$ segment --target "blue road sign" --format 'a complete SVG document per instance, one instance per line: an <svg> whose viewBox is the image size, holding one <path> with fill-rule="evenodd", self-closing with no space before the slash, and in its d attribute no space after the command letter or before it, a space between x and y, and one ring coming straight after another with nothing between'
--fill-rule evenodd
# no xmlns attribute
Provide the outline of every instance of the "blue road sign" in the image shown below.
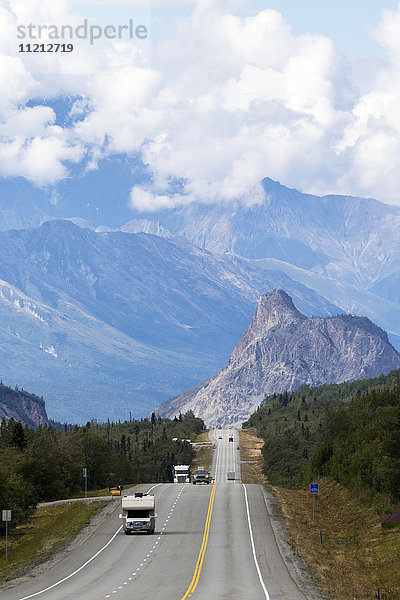
<svg viewBox="0 0 400 600"><path fill-rule="evenodd" d="M310 493L313 494L318 494L319 492L319 484L317 483L310 483Z"/></svg>

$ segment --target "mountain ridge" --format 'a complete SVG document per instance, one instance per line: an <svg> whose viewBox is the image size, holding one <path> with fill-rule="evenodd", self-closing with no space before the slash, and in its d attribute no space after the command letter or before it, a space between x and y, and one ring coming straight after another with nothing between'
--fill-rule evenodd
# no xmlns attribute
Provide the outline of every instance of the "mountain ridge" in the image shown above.
<svg viewBox="0 0 400 600"><path fill-rule="evenodd" d="M57 421L85 422L102 414L102 418L118 419L131 412L137 416L145 416L162 401L196 384L224 365L234 342L241 334L253 312L260 290L280 285L289 290L301 309L308 314L335 314L339 309L307 288L293 282L286 275L251 266L239 257L216 257L208 251L197 248L184 239L174 237L169 239L146 233L98 232L79 227L71 221L52 220L35 229L0 231L0 373L10 386L17 383L45 397L50 417Z"/></svg>
<svg viewBox="0 0 400 600"><path fill-rule="evenodd" d="M307 317L299 312L286 292L282 290L274 290L261 297L255 314L248 328L232 352L228 365L201 385L159 406L160 416L173 416L178 412L192 410L210 425L239 424L250 416L261 402L264 394L279 393L298 389L303 384L312 386L373 377L400 367L400 355L391 345L385 332L366 318L343 315L332 317Z"/></svg>
<svg viewBox="0 0 400 600"><path fill-rule="evenodd" d="M111 214L104 198L95 204L83 197L93 181L90 176L76 198L60 192L47 207L44 195L36 190L30 197L32 210L27 210L19 226L45 221L41 227L0 233L0 277L5 298L0 300L0 332L5 342L3 378L13 385L16 381L46 397L50 413L57 420L69 419L62 404L68 401L79 407L75 418L84 421L98 415L85 413L75 385L80 381L91 398L107 398L107 388L124 415L129 407L144 415L163 400L196 384L227 363L230 352L251 319L259 295L274 288L282 288L294 298L296 307L305 315L333 316L341 312L364 315L388 331L394 344L400 349L400 302L398 282L400 278L400 209L369 199L331 195L321 197L291 189L267 178L263 180L264 196L258 204L246 205L240 199L230 202L190 205L151 212L120 210L121 193ZM18 212L4 213L2 227L6 227L8 213L15 228ZM117 160L118 172L127 174L128 164ZM8 208L11 196L0 198L0 208ZM21 382L15 361L22 365L25 378ZM17 198L17 207L26 202L27 192ZM60 382L63 392L54 391L54 381ZM152 378L151 364L155 365L158 375ZM119 418L119 413L107 413L108 418ZM55 217L66 216L70 226ZM103 376L96 378L95 367ZM80 331L82 321L86 337Z"/></svg>

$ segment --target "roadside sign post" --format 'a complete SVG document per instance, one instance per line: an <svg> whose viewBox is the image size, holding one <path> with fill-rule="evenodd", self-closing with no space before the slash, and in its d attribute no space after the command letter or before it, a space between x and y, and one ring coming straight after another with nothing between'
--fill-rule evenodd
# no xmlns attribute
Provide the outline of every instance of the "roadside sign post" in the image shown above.
<svg viewBox="0 0 400 600"><path fill-rule="evenodd" d="M2 510L2 521L6 523L6 564L8 561L8 524L11 520L11 510Z"/></svg>
<svg viewBox="0 0 400 600"><path fill-rule="evenodd" d="M85 499L87 499L87 467L83 468L83 477L85 481Z"/></svg>
<svg viewBox="0 0 400 600"><path fill-rule="evenodd" d="M315 498L316 496L319 492L319 484L317 483L310 483L310 493L313 497L313 518L312 522L314 523L315 521Z"/></svg>

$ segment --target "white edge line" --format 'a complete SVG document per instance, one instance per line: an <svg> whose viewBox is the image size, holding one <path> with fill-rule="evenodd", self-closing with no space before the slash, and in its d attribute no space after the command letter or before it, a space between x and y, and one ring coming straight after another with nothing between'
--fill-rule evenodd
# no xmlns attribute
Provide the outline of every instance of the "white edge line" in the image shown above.
<svg viewBox="0 0 400 600"><path fill-rule="evenodd" d="M34 597L46 592L50 590L69 579L73 576L79 572L85 567L105 549L110 545L122 528L122 524L108 542L95 554L76 570L71 574L52 585L40 591L24 597L19 600L27 600Z"/></svg>
<svg viewBox="0 0 400 600"><path fill-rule="evenodd" d="M247 491L244 483L243 486L245 497L246 506L248 522L250 536L253 555L254 560L259 579L264 592L264 594L267 600L271 600L269 595L266 587L263 580L257 559L256 555L254 542L251 523L249 509L247 494Z"/></svg>
<svg viewBox="0 0 400 600"><path fill-rule="evenodd" d="M24 597L18 600L27 600L34 597L46 592L54 588L69 579L75 575L79 572L91 562L104 550L109 546L121 530L122 528L122 524L108 542L80 567L70 574L52 585L44 589L30 595ZM148 493L156 487L161 484L159 483L150 488L147 493Z"/></svg>

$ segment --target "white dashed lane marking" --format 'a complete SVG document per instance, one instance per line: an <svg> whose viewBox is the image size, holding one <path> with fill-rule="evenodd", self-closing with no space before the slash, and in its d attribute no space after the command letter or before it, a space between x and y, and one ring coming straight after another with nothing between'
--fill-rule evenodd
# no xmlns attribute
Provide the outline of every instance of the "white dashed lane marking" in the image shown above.
<svg viewBox="0 0 400 600"><path fill-rule="evenodd" d="M169 520L180 497L182 493L183 487L177 496L168 516L165 521L155 544L143 560L139 567L137 567L136 571L132 573L132 577L129 577L128 580L123 583L123 585L128 585L128 582L133 580L140 570L140 568L145 566L144 564L156 548L167 525ZM114 590L111 594L117 594L118 590ZM110 593L104 597L106 598L110 598ZM123 589L123 587L119 585L118 589Z"/></svg>

